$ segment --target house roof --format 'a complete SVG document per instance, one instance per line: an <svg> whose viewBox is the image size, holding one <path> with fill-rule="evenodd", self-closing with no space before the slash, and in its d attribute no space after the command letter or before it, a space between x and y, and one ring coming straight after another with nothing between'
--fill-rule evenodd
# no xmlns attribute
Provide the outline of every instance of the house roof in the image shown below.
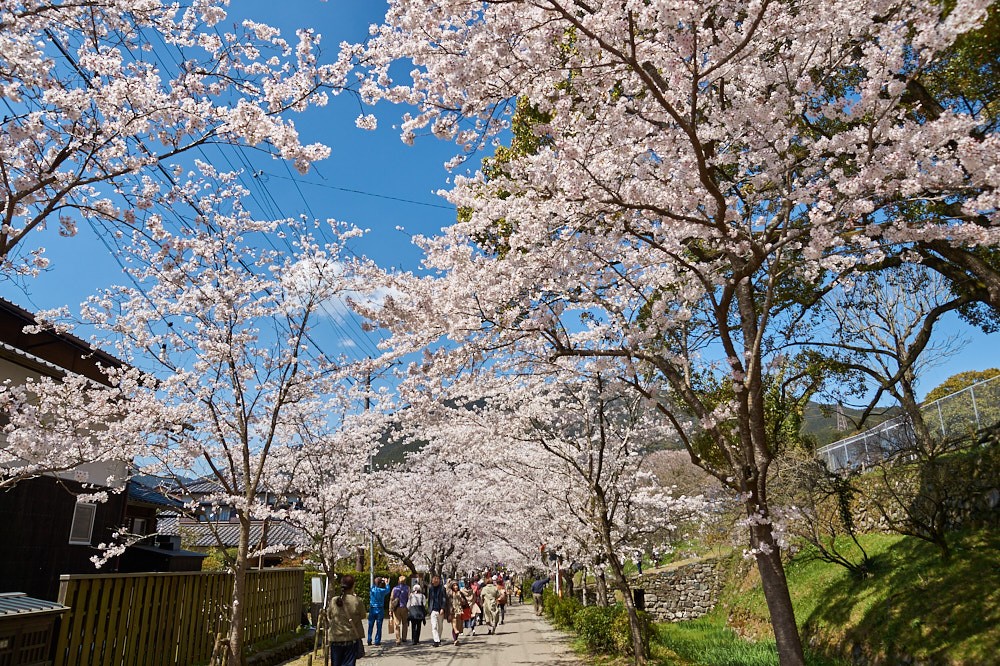
<svg viewBox="0 0 1000 666"><path fill-rule="evenodd" d="M220 541L224 547L237 547L239 540L239 523L205 522L180 523L168 518L157 523L162 533L181 533L191 547L205 548L218 546ZM283 521L267 521L266 545L271 546L284 546L288 548L310 546L311 540L303 531ZM256 521L251 525L250 542L254 548L260 544L264 521ZM217 539L213 530L219 535Z"/></svg>
<svg viewBox="0 0 1000 666"><path fill-rule="evenodd" d="M141 482L133 478L128 485L128 502L133 503L146 504L161 508L176 509L183 507L183 502L168 497L145 485Z"/></svg>
<svg viewBox="0 0 1000 666"><path fill-rule="evenodd" d="M53 602L30 597L20 592L0 593L0 619L17 615L38 614L61 612L70 609L66 606Z"/></svg>
<svg viewBox="0 0 1000 666"><path fill-rule="evenodd" d="M34 313L0 297L0 355L47 375L59 377L68 372L84 376L101 383L107 383L107 379L101 367L120 367L125 365L123 361L93 346L72 334L50 330L45 330L38 333L25 333L23 327L36 324Z"/></svg>
<svg viewBox="0 0 1000 666"><path fill-rule="evenodd" d="M152 553L161 556L169 558L175 558L177 557L188 558L192 557L203 558L209 557L206 553L180 549L172 550L155 546L139 544L128 546L128 549Z"/></svg>

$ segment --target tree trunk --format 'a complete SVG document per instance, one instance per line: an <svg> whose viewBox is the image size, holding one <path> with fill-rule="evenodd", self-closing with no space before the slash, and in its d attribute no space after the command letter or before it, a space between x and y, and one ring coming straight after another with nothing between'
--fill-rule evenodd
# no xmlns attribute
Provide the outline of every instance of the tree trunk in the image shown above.
<svg viewBox="0 0 1000 666"><path fill-rule="evenodd" d="M751 525L751 542L762 583L762 588L771 618L771 623L774 631L780 666L805 666L804 655L779 549L775 543L770 523ZM752 507L748 504L747 508L752 520L757 516L755 502Z"/></svg>
<svg viewBox="0 0 1000 666"><path fill-rule="evenodd" d="M646 648L642 634L641 626L632 596L631 590L625 577L623 568L616 555L610 555L609 559L613 572L613 583L615 587L622 595L625 608L628 616L633 645L634 657L634 665L639 666L645 664L647 659Z"/></svg>
<svg viewBox="0 0 1000 666"><path fill-rule="evenodd" d="M597 568L595 572L596 605L603 607L608 607L608 594L607 585L603 569Z"/></svg>
<svg viewBox="0 0 1000 666"><path fill-rule="evenodd" d="M241 511L239 515L240 523L240 536L234 570L234 579L230 607L230 625L227 641L221 663L227 666L243 666L244 662L243 655L244 630L249 546L250 528L250 517Z"/></svg>

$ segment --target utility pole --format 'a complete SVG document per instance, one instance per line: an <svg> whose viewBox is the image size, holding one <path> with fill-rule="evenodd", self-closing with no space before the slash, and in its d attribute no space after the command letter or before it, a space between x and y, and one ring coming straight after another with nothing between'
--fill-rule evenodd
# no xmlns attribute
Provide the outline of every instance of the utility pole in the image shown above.
<svg viewBox="0 0 1000 666"><path fill-rule="evenodd" d="M371 519L369 553L370 583L370 588L374 586L374 564L375 560L374 556L375 540L374 534L375 522L374 503L373 498L370 494ZM370 410L371 404L370 392L371 388L371 373L369 369L366 374L364 404L364 409L366 412ZM369 474L373 474L374 464L374 451L369 456Z"/></svg>

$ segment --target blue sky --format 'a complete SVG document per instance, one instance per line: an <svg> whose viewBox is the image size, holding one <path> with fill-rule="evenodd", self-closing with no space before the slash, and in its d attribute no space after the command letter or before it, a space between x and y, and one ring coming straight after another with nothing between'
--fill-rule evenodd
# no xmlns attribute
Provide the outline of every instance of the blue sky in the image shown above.
<svg viewBox="0 0 1000 666"><path fill-rule="evenodd" d="M387 106L377 109L362 106L356 95L345 93L332 98L329 104L292 117L304 142L321 142L331 147L332 155L302 177L285 163L246 150L241 153L251 164L242 181L251 190L251 203L263 216L294 217L303 214L316 219L335 218L371 232L351 244L351 251L375 259L382 266L409 269L418 269L421 254L411 243L410 234L432 234L455 221L455 209L434 193L447 186L450 175L442 165L457 152L455 146L426 135L413 147L403 144L394 125L404 110ZM91 228L81 223L79 236L67 239L46 231L30 241L44 246L52 267L40 277L17 285L0 282L0 294L31 310L68 306L73 310L98 288L125 281L119 266ZM247 17L277 26L292 41L296 28L313 27L322 35L324 51L334 58L340 41L364 41L370 24L380 22L385 5L380 2L288 0L279 4L257 0L236 0L222 29ZM375 353L369 342L373 334L363 332L356 321L330 321L324 337L326 351L365 355ZM209 151L184 157L210 160L221 170L244 167L233 150L220 160L221 153ZM355 119L362 113L374 113L381 118L376 131L357 129ZM478 165L478 157L470 162L470 169Z"/></svg>
<svg viewBox="0 0 1000 666"><path fill-rule="evenodd" d="M332 147L332 155L303 177L280 161L254 161L258 177L244 179L259 207L268 215L335 218L372 231L351 245L353 251L376 260L382 266L416 270L421 256L410 242L410 233L432 234L455 221L455 211L433 192L447 187L450 175L442 166L459 148L429 136L419 136L414 147L404 145L394 125L404 110L392 107L366 108L350 93L333 98L328 106L294 118L305 142L321 141ZM52 233L37 242L45 246L53 267L39 278L18 285L0 281L0 294L32 310L66 305L73 309L98 288L124 281L118 265L94 233L82 224L79 237L63 239ZM313 27L323 35L323 43L332 57L341 41L360 41L366 38L369 24L379 22L385 5L377 0L285 0L279 4L257 0L234 0L230 23L247 16L275 25L292 38L297 27ZM928 372L920 388L924 393L956 372L1000 365L999 336L988 336L967 328L952 317L945 328L949 330L965 329L972 341L960 354ZM323 337L330 349L355 354L371 353L372 334L363 332L356 321L329 321ZM380 118L378 131L359 130L353 122L359 114L373 112ZM461 169L478 166L480 154Z"/></svg>

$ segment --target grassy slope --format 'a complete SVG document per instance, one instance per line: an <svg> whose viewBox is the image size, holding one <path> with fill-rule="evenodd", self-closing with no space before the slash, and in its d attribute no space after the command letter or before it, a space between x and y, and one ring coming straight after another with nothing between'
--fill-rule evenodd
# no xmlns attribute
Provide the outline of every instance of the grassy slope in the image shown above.
<svg viewBox="0 0 1000 666"><path fill-rule="evenodd" d="M955 553L950 562L943 562L935 548L916 539L884 535L867 535L862 542L874 560L878 574L864 581L853 580L842 568L811 559L803 552L786 567L796 612L804 637L845 655L859 645L865 652L886 655L908 655L941 663L974 665L994 663L1000 651L1000 534L986 530L954 535ZM767 612L759 587L736 594L727 603L732 619L743 632L763 635L767 627Z"/></svg>

